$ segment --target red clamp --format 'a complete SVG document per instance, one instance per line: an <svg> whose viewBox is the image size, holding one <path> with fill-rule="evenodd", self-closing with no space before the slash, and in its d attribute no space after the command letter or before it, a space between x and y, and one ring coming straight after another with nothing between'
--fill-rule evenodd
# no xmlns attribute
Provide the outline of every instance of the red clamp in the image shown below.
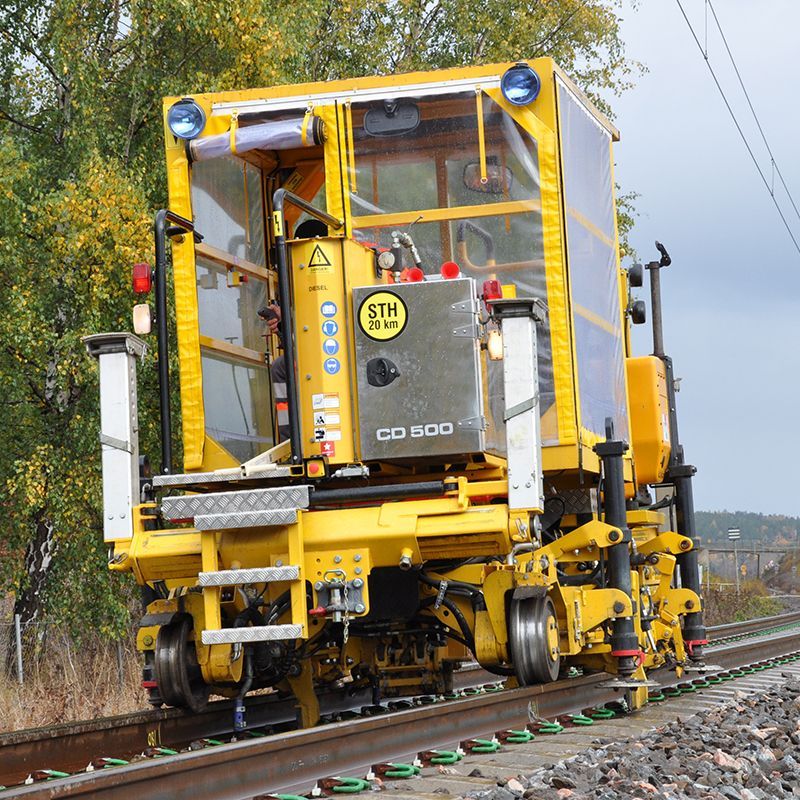
<svg viewBox="0 0 800 800"><path fill-rule="evenodd" d="M685 640L684 644L686 645L689 656L693 655L693 648L696 646L700 646L707 645L709 642L707 638L702 640Z"/></svg>
<svg viewBox="0 0 800 800"><path fill-rule="evenodd" d="M632 657L636 658L636 666L639 667L644 663L645 657L644 651L640 649L631 649L629 650L617 650L611 651L611 655L615 657Z"/></svg>

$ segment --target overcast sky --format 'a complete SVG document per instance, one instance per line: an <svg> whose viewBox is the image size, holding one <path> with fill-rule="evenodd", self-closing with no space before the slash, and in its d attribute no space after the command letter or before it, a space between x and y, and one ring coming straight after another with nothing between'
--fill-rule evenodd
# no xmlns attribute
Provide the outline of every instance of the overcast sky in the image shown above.
<svg viewBox="0 0 800 800"><path fill-rule="evenodd" d="M642 0L638 9L624 8L623 34L630 57L644 62L649 69L632 90L612 100L622 137L615 150L616 176L623 189L641 192L632 242L644 262L658 257L652 242L657 238L667 246L674 263L661 273L665 310L665 343L681 381L678 403L680 433L689 463L696 464L695 503L702 510L741 510L800 515L800 405L796 397L800 383L800 259L735 128L675 0ZM800 159L797 155L800 118L797 82L800 5L796 0L715 0L714 6L776 160L796 202L800 207ZM772 174L768 158L709 12L707 53L770 181ZM704 41L704 0L681 0L700 37ZM652 352L650 328L638 328L635 346L638 353ZM785 214L800 242L800 221L784 194L780 197ZM638 294L649 301L649 283Z"/></svg>

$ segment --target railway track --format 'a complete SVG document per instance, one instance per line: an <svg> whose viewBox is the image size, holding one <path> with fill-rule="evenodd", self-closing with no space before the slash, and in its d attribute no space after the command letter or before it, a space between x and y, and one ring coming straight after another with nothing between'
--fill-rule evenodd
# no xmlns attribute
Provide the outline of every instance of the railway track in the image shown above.
<svg viewBox="0 0 800 800"><path fill-rule="evenodd" d="M496 679L476 667L458 672L458 683L468 696L434 704L418 700L415 706L392 713L390 726L384 715L347 719L310 730L288 731L295 714L291 700L266 696L248 701L248 726L280 731L280 735L263 735L225 744L213 738L230 732L232 715L230 702L214 703L205 714L191 717L174 710L156 711L0 736L0 783L18 784L31 774L43 781L2 791L0 798L104 797L125 799L141 792L152 798L190 798L194 800L255 797L266 792L308 792L319 780L334 775L363 775L376 763L413 760L433 748L457 748L460 743L507 729L525 727L531 719L561 717L619 700L619 692L607 687L608 675L585 675L541 686L505 690L486 681ZM800 648L800 611L710 629L709 661L724 671L794 652ZM326 713L333 716L370 703L367 693L346 698L331 695L322 700ZM149 756L115 769L104 769L143 751ZM666 686L676 683L672 672L653 676ZM174 750L191 742L202 749L180 753ZM80 774L55 781L46 778L80 770ZM691 679L677 684L690 692ZM96 764L94 771L84 772L90 762Z"/></svg>

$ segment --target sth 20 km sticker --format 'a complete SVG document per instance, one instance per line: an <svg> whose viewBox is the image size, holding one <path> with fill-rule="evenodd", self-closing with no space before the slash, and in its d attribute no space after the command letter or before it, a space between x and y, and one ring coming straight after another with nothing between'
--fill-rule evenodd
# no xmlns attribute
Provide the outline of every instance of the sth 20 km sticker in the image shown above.
<svg viewBox="0 0 800 800"><path fill-rule="evenodd" d="M358 313L358 320L359 326L366 336L376 341L386 341L394 339L402 333L406 326L408 319L408 312L404 301L397 295L388 291L379 291L370 295L362 301Z"/></svg>

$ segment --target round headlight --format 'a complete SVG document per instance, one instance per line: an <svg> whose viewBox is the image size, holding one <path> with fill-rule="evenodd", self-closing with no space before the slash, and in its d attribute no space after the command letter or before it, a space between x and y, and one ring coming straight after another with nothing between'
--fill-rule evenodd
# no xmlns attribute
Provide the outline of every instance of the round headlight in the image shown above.
<svg viewBox="0 0 800 800"><path fill-rule="evenodd" d="M541 81L537 73L526 64L517 64L506 71L501 79L501 91L505 99L514 105L523 106L533 102L539 94L541 87Z"/></svg>
<svg viewBox="0 0 800 800"><path fill-rule="evenodd" d="M193 99L182 99L175 103L168 111L167 120L169 128L176 137L187 140L191 140L199 135L205 126L206 119L205 112Z"/></svg>

